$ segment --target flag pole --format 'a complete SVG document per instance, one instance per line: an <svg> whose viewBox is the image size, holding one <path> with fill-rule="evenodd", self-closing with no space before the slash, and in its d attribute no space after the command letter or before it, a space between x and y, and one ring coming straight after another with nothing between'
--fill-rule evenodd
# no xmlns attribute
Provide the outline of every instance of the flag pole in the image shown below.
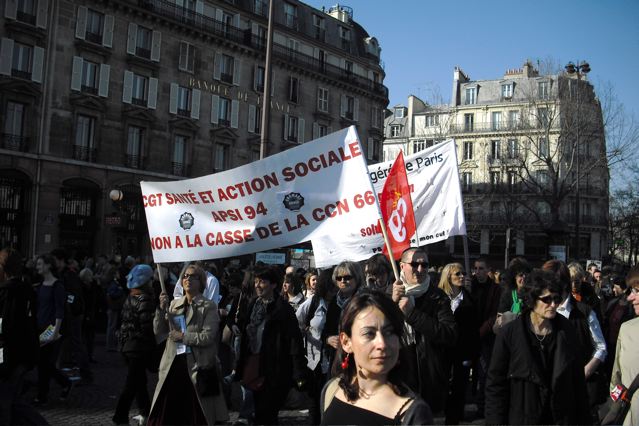
<svg viewBox="0 0 639 426"><path fill-rule="evenodd" d="M160 283L161 289L163 293L167 293L166 289L162 272L161 268L161 264L157 263L156 266Z"/></svg>
<svg viewBox="0 0 639 426"><path fill-rule="evenodd" d="M386 228L382 218L379 218L379 224L382 231L383 236L386 247L389 254L390 260L394 275L396 281L400 281L400 277L399 273L394 257L390 241L388 237Z"/></svg>

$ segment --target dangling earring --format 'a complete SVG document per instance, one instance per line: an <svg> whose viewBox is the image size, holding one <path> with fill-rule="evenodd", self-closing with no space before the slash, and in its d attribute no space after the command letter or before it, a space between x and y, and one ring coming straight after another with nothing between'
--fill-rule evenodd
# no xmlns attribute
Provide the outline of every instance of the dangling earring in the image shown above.
<svg viewBox="0 0 639 426"><path fill-rule="evenodd" d="M344 359L342 363L341 364L341 369L345 371L348 369L349 361L350 357L350 353L347 353L347 354Z"/></svg>

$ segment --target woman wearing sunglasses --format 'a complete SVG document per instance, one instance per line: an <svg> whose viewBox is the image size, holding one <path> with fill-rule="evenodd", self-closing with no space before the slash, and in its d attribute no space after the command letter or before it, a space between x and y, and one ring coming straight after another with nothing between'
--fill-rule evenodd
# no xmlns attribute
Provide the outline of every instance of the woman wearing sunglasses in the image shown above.
<svg viewBox="0 0 639 426"><path fill-rule="evenodd" d="M449 425L459 424L463 417L465 402L466 389L470 373L472 362L479 354L480 341L477 320L478 315L468 290L464 287L465 273L463 267L460 263L450 263L443 267L438 287L450 298L450 305L457 325L458 335L456 345L452 351L451 364L451 382L445 408L445 423Z"/></svg>
<svg viewBox="0 0 639 426"><path fill-rule="evenodd" d="M486 390L486 424L592 424L585 382L583 365L579 362L578 340L574 329L567 319L557 313L557 308L562 303L561 287L555 274L546 271L534 270L524 280L522 314L515 320L505 325L497 336L487 379Z"/></svg>
<svg viewBox="0 0 639 426"><path fill-rule="evenodd" d="M343 308L347 305L351 298L359 289L364 287L364 275L361 266L357 263L349 261L343 261L333 269L332 279L337 289L337 292L328 306L326 314L326 320L324 328L322 332L322 339L324 343L325 356L330 366L332 364L336 350L339 344L339 323Z"/></svg>

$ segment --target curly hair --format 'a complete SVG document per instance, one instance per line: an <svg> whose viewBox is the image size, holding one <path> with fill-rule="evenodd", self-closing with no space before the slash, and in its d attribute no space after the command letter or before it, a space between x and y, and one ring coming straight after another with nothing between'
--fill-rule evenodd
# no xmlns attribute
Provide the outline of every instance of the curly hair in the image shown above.
<svg viewBox="0 0 639 426"><path fill-rule="evenodd" d="M538 298L547 289L550 293L562 294L562 289L556 274L552 272L538 269L534 269L530 274L526 276L524 284L522 301L523 301L522 313L526 313L532 311L534 308Z"/></svg>

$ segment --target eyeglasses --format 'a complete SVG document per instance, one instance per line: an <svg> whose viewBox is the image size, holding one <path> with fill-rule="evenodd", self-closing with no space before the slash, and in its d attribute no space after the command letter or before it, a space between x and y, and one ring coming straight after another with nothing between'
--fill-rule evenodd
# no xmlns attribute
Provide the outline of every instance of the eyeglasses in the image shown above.
<svg viewBox="0 0 639 426"><path fill-rule="evenodd" d="M184 279L182 280L187 280L187 279L191 281L199 281L199 277L195 274L191 274L185 273L182 278Z"/></svg>
<svg viewBox="0 0 639 426"><path fill-rule="evenodd" d="M349 281L353 278L351 275L346 275L342 276L338 276L336 277L336 281L340 282Z"/></svg>
<svg viewBox="0 0 639 426"><path fill-rule="evenodd" d="M407 264L411 266L413 269L417 269L421 266L422 268L426 269L429 267L429 263L427 262L418 262L414 261L412 262L407 262Z"/></svg>
<svg viewBox="0 0 639 426"><path fill-rule="evenodd" d="M458 271L453 274L455 276L462 276L466 275L466 273L462 271Z"/></svg>
<svg viewBox="0 0 639 426"><path fill-rule="evenodd" d="M544 303L549 305L553 302L558 305L563 301L562 297L558 294L549 294L549 295L542 297L538 297L538 300L543 302Z"/></svg>

